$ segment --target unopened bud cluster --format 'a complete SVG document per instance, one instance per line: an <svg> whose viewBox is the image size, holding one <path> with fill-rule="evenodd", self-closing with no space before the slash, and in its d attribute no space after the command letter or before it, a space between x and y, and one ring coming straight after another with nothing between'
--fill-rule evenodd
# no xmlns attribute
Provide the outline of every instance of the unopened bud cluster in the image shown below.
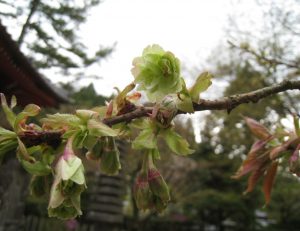
<svg viewBox="0 0 300 231"><path fill-rule="evenodd" d="M152 156L146 153L146 157L144 161L142 170L137 177L134 187L134 195L137 207L142 210L153 209L157 211L157 212L161 212L165 209L167 205L170 200L170 196L169 189L161 174L160 173L153 163Z"/></svg>

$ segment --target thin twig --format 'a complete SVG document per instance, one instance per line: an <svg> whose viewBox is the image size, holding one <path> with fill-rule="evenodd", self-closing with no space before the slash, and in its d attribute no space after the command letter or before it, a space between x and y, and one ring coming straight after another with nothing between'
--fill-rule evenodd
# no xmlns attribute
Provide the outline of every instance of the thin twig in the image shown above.
<svg viewBox="0 0 300 231"><path fill-rule="evenodd" d="M281 65L285 66L289 68L298 69L300 68L299 63L298 63L291 61L283 60L274 58L270 58L260 54L256 51L254 50L249 47L241 47L231 42L228 43L234 48L240 49L254 56L256 59L261 60L262 60L270 65Z"/></svg>

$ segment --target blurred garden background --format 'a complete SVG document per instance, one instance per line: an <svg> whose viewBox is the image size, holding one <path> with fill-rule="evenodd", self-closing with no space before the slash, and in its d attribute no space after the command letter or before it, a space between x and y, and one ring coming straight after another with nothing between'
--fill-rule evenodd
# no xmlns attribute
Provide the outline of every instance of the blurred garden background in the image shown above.
<svg viewBox="0 0 300 231"><path fill-rule="evenodd" d="M9 97L16 94L20 108L29 103L35 103L44 108L43 113L56 112L72 113L77 109L87 109L105 104L118 92L113 87L121 89L133 80L130 72L132 59L141 54L144 47L154 43L160 44L165 50L170 50L181 60L182 72L188 83L197 78L199 72L208 71L214 75L212 87L200 97L211 99L255 90L286 79L297 79L300 75L300 0L273 0L269 1L255 0L210 1L182 0L130 0L126 1L116 0L27 0L20 1L0 0L0 91ZM62 221L47 217L47 198L37 199L31 196L29 188L30 179L15 159L14 152L4 158L0 167L0 231L31 230L41 231L56 230L144 230L171 231L182 230L220 231L239 230L300 230L300 184L298 178L287 173L287 169L281 167L273 190L270 204L264 207L264 199L259 187L249 194L243 195L247 184L246 179L237 181L232 178L254 141L241 116L248 116L258 120L271 130L280 127L291 128L291 113L299 114L299 94L289 92L266 98L255 104L242 105L230 112L220 111L198 112L192 115L183 115L176 118L176 130L189 141L195 153L187 157L175 156L160 142L162 158L157 164L170 188L172 200L167 209L161 214L138 210L133 199L132 186L141 164L141 155L123 140L119 142L123 167L120 175L112 177L104 176L95 164L85 161L88 190L82 197L83 216L76 220ZM7 126L1 110L0 125Z"/></svg>

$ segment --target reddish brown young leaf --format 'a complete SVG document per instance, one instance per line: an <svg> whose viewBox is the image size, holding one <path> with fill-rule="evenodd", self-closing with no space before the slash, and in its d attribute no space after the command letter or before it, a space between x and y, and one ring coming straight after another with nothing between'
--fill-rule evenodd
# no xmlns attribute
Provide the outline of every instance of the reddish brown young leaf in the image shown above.
<svg viewBox="0 0 300 231"><path fill-rule="evenodd" d="M277 170L278 164L278 162L272 162L272 163L268 169L264 179L263 186L263 190L265 199L265 203L266 205L269 204L271 195L271 193L275 178Z"/></svg>
<svg viewBox="0 0 300 231"><path fill-rule="evenodd" d="M257 168L260 164L261 160L258 159L266 159L265 154L266 156L265 150L265 146L270 140L270 138L266 139L268 140L259 140L254 143L251 148L247 156L246 160L244 160L242 164L235 174L231 177L234 179L238 179L243 176L247 174Z"/></svg>
<svg viewBox="0 0 300 231"><path fill-rule="evenodd" d="M283 144L278 146L277 146L271 150L270 155L270 159L273 160L274 160L279 157L281 153L287 150L287 147Z"/></svg>
<svg viewBox="0 0 300 231"><path fill-rule="evenodd" d="M265 150L265 145L269 142L275 137L271 136L270 137L264 140L259 140L255 142L254 143L251 147L251 148L248 154L248 157L254 154L256 154L263 153Z"/></svg>
<svg viewBox="0 0 300 231"><path fill-rule="evenodd" d="M260 164L252 173L249 177L248 180L247 184L247 188L245 192L243 193L246 194L250 192L253 191L254 188L261 176L263 176L266 169L267 163L267 161L263 161L265 162L260 162Z"/></svg>
<svg viewBox="0 0 300 231"><path fill-rule="evenodd" d="M248 117L244 117L245 121L247 125L250 129L253 135L257 137L259 139L263 140L268 139L271 135L268 130L267 128L262 125L257 121L253 119Z"/></svg>
<svg viewBox="0 0 300 231"><path fill-rule="evenodd" d="M241 177L258 168L259 163L254 157L253 159L245 160L238 170L237 171L231 178L234 179L239 179Z"/></svg>

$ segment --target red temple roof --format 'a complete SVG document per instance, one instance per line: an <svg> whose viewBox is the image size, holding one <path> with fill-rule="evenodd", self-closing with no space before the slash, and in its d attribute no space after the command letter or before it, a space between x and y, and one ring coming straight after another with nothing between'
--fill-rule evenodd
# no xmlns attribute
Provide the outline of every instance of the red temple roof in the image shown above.
<svg viewBox="0 0 300 231"><path fill-rule="evenodd" d="M9 98L13 95L17 96L18 105L25 105L31 103L47 107L57 107L61 103L67 103L68 101L66 94L55 87L35 69L29 61L20 50L17 44L7 32L0 20L0 92L4 93Z"/></svg>

